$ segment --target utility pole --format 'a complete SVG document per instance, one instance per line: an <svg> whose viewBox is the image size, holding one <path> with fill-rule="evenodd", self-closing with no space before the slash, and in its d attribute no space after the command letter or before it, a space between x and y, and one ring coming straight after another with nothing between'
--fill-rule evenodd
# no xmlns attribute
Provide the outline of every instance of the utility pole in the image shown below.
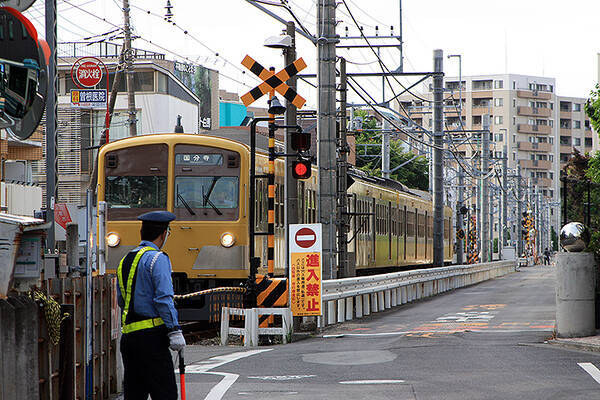
<svg viewBox="0 0 600 400"><path fill-rule="evenodd" d="M126 82L128 98L128 113L129 135L132 136L137 136L137 119L135 103L133 61L133 54L131 44L130 10L129 0L123 0L124 32L125 61L126 65Z"/></svg>
<svg viewBox="0 0 600 400"><path fill-rule="evenodd" d="M319 204L319 220L322 224L323 242L323 269L324 279L331 279L337 276L335 259L335 233L334 229L336 184L335 179L336 167L335 163L336 157L336 46L338 40L335 33L336 21L335 15L336 7L335 0L318 0L317 15L317 26L320 34L317 40L318 66L317 76L318 86L318 113L317 134L318 138Z"/></svg>
<svg viewBox="0 0 600 400"><path fill-rule="evenodd" d="M382 127L383 127L381 151L382 157L382 177L388 179L390 178L390 125L388 121L384 119Z"/></svg>
<svg viewBox="0 0 600 400"><path fill-rule="evenodd" d="M349 149L347 141L347 87L346 64L345 58L340 58L340 116L338 146L338 165L337 186L338 190L337 197L337 220L338 242L338 278L355 276L355 269L350 264L348 257L348 232L349 228L348 211L347 182L347 171L348 167L347 160Z"/></svg>
<svg viewBox="0 0 600 400"><path fill-rule="evenodd" d="M507 245L506 240L506 234L504 230L508 229L507 222L508 224L507 217L508 208L507 201L508 194L507 175L507 166L508 158L507 149L507 145L503 145L502 175L502 218L501 222L502 226L501 235L501 245L503 249Z"/></svg>
<svg viewBox="0 0 600 400"><path fill-rule="evenodd" d="M456 207L456 231L459 232L463 227L463 221L464 215L460 212L463 206L464 198L464 172L461 166L458 164L458 197ZM457 247L456 245L457 264L460 265L463 263L464 253L464 239L460 239L457 237L456 241ZM465 238L467 234L465 231Z"/></svg>
<svg viewBox="0 0 600 400"><path fill-rule="evenodd" d="M50 50L50 55L48 68L49 78L48 91L46 105L46 221L50 223L46 238L46 246L48 250L54 252L55 246L55 229L54 206L57 199L57 176L58 170L57 143L57 96L58 90L57 67L57 0L45 0L45 18L46 40Z"/></svg>
<svg viewBox="0 0 600 400"><path fill-rule="evenodd" d="M443 51L437 48L434 52L433 62L434 64L433 89L434 102L433 117L434 126L433 137L434 141L433 156L433 248L433 267L444 267L443 236L444 229L443 202L444 197L443 176L443 156L444 152L443 148L444 144L443 129Z"/></svg>
<svg viewBox="0 0 600 400"><path fill-rule="evenodd" d="M481 234L482 250L482 262L487 262L489 259L489 228L490 220L488 219L490 206L489 201L488 171L489 169L489 139L490 135L489 128L489 114L485 114L482 119L483 121L483 130L481 134L482 138L481 167L481 204L482 230Z"/></svg>
<svg viewBox="0 0 600 400"><path fill-rule="evenodd" d="M292 161L289 157L285 157L285 196L286 200L284 204L286 241L285 242L286 250L285 254L288 254L288 235L289 224L298 224L298 184L297 180L293 178L292 167ZM291 64L296 58L295 31L295 25L293 21L288 21L286 25L286 34L291 37L291 46L284 49L284 63L286 66ZM286 109L285 116L285 125L289 127L297 125L297 108L289 100L285 99L285 105ZM292 137L295 130L291 128L286 128L285 145L287 154L293 154L292 143ZM295 91L297 91L297 78L294 74L287 82L288 86ZM289 275L289 260L286 255L285 262L287 266L285 275Z"/></svg>
<svg viewBox="0 0 600 400"><path fill-rule="evenodd" d="M489 261L493 261L493 248L494 236L493 232L494 210L495 194L495 190L493 187L490 192L489 219L489 246L488 244L489 250Z"/></svg>
<svg viewBox="0 0 600 400"><path fill-rule="evenodd" d="M521 200L522 196L521 171L520 165L517 165L517 216L516 220L517 232L517 253L518 251L517 257L520 257L523 253L523 237L522 232L523 228L521 222L523 217L522 214L522 204Z"/></svg>
<svg viewBox="0 0 600 400"><path fill-rule="evenodd" d="M399 0L399 39L398 37L399 43L400 61L399 63L398 72L403 72L403 26L402 5L402 0Z"/></svg>

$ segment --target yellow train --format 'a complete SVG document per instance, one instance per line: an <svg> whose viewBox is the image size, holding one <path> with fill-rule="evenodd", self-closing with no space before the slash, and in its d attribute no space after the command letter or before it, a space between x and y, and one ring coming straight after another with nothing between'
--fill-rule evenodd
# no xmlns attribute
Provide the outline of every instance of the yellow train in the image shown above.
<svg viewBox="0 0 600 400"><path fill-rule="evenodd" d="M247 133L238 134L235 139L204 135L178 134L153 134L118 140L102 147L99 154L98 169L98 201L106 202L107 270L114 270L122 257L139 243L140 222L135 217L145 212L165 209L175 213L177 219L171 223L171 233L164 250L172 260L175 293L187 293L214 287L238 285L247 279L249 271L248 251L249 169L249 147L241 141L247 141ZM432 260L432 204L429 194L408 189L397 182L368 176L357 171L352 171L353 182L349 188L349 211L357 215L351 219L348 248L353 256L357 272L400 266L430 264ZM275 275L284 275L284 197L283 184L284 162L278 159L276 166L275 233ZM313 177L299 182L300 222L311 223L317 220L317 171L313 168ZM257 231L267 231L267 179L259 179L256 186L255 223ZM450 238L451 209L445 208L444 252L446 262L451 262L453 254ZM259 273L266 273L266 237L256 236L255 253L264 261ZM267 155L260 151L257 160L257 175L267 172Z"/></svg>

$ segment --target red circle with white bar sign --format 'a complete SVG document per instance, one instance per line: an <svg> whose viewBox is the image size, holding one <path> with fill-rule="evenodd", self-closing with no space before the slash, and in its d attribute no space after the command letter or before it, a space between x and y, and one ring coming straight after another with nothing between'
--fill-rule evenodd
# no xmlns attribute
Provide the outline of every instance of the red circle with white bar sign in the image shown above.
<svg viewBox="0 0 600 400"><path fill-rule="evenodd" d="M295 237L295 241L298 246L302 248L310 248L316 243L317 237L316 233L312 229L308 228L302 228L297 231Z"/></svg>

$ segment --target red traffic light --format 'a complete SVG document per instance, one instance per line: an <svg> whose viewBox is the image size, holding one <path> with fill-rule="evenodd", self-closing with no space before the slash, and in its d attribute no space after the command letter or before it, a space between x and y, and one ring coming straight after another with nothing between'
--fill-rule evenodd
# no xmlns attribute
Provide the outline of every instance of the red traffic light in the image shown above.
<svg viewBox="0 0 600 400"><path fill-rule="evenodd" d="M292 174L295 179L306 179L311 177L311 164L310 160L300 159L292 162Z"/></svg>

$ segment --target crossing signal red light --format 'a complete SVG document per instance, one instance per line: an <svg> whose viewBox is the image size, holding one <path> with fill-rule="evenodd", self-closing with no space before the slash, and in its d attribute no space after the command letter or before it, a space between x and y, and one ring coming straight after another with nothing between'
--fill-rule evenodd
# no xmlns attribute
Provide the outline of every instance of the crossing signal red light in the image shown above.
<svg viewBox="0 0 600 400"><path fill-rule="evenodd" d="M293 132L291 136L291 146L294 151L304 152L309 150L311 146L311 135L307 132L303 132L302 130L298 130Z"/></svg>
<svg viewBox="0 0 600 400"><path fill-rule="evenodd" d="M292 162L292 174L295 179L306 179L311 177L311 164L310 160L303 159L299 159Z"/></svg>

